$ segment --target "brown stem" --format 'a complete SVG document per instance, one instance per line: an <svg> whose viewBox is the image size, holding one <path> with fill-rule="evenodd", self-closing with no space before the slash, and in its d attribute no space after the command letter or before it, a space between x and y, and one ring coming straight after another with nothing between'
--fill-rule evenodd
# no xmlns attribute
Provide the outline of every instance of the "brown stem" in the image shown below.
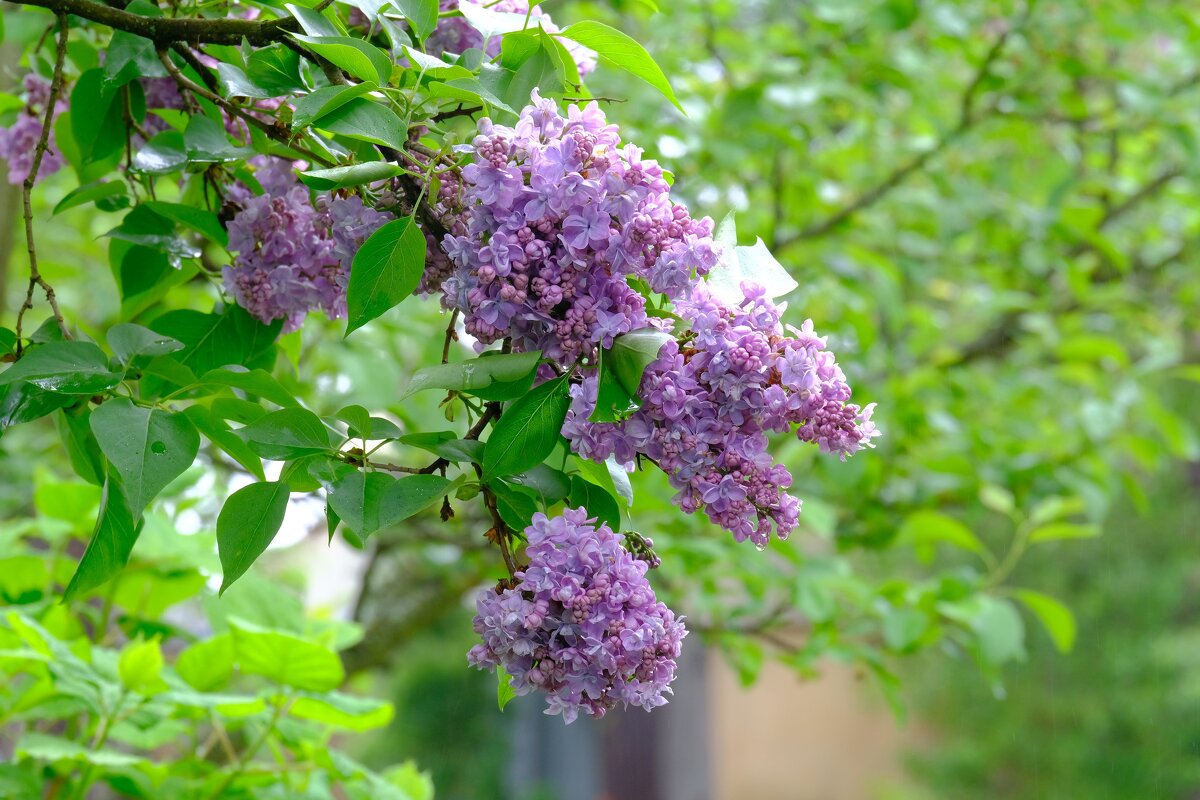
<svg viewBox="0 0 1200 800"><path fill-rule="evenodd" d="M184 42L238 45L245 40L256 47L282 40L288 33L300 30L297 21L291 18L265 20L219 19L150 17L131 13L91 0L12 0L15 4L42 7L60 14L70 14L149 39L161 47L177 42Z"/></svg>
<svg viewBox="0 0 1200 800"><path fill-rule="evenodd" d="M290 134L281 127L267 122L243 110L218 94L193 82L183 74L170 58L166 49L158 49L158 57L179 87L196 96L206 99L222 108L225 112L241 119L264 132L271 138L283 144L313 163L328 167L333 166L332 162L317 154L292 142Z"/></svg>
<svg viewBox="0 0 1200 800"><path fill-rule="evenodd" d="M60 11L57 16L60 30L55 65L40 136L36 146L30 170L23 183L22 195L25 233L30 272L29 281L25 299L18 313L16 322L17 356L21 353L22 326L25 313L33 308L33 296L38 286L43 290L59 328L65 338L71 338L58 304L54 288L41 276L38 264L34 233L32 203L32 192L44 156L47 150L50 132L54 117L54 113L63 82L63 69L65 61L69 31L67 15Z"/></svg>
<svg viewBox="0 0 1200 800"><path fill-rule="evenodd" d="M449 353L452 342L457 340L456 325L459 315L458 309L454 309L446 329L442 353L441 363L444 364L448 363Z"/></svg>

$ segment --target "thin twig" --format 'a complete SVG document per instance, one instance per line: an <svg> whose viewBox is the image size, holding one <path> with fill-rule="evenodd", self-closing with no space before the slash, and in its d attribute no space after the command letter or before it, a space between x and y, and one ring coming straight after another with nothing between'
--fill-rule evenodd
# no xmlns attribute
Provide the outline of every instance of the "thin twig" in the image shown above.
<svg viewBox="0 0 1200 800"><path fill-rule="evenodd" d="M60 330L65 338L70 339L71 335L67 328L53 288L41 275L38 264L34 234L32 203L32 193L43 158L48 148L49 137L56 107L63 82L63 71L67 49L69 30L67 15L60 11L57 16L60 30L55 65L40 136L34 152L30 170L24 181L22 194L25 232L30 273L26 297L18 313L16 323L17 355L21 354L23 320L25 313L33 308L33 298L36 288L42 288Z"/></svg>
<svg viewBox="0 0 1200 800"><path fill-rule="evenodd" d="M459 310L454 308L446 329L441 360L442 365L448 363L450 349L452 342L457 340L456 324L459 316Z"/></svg>
<svg viewBox="0 0 1200 800"><path fill-rule="evenodd" d="M809 225L792 236L778 238L775 248L783 248L800 241L821 237L829 233L861 211L873 205L905 181L908 177L924 168L929 161L941 153L978 123L981 118L976 108L979 93L993 66L1003 51L1013 32L1026 25L1036 0L1030 0L1021 18L1002 32L988 50L965 89L959 104L959 117L956 125L940 137L933 146L895 169L874 186L825 219Z"/></svg>
<svg viewBox="0 0 1200 800"><path fill-rule="evenodd" d="M243 110L218 94L192 81L183 74L170 58L166 49L158 49L158 55L165 68L180 88L214 103L230 114L261 130L273 139L283 144L312 162L327 167L333 166L333 162L303 147L293 143L289 134L283 129Z"/></svg>

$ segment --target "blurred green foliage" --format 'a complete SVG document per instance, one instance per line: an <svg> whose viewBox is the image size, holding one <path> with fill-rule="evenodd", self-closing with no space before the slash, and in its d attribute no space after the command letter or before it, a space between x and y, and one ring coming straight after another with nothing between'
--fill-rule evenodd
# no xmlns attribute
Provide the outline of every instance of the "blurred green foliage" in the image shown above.
<svg viewBox="0 0 1200 800"><path fill-rule="evenodd" d="M1031 564L1022 578L1072 599L1081 633L1071 658L1061 658L1044 639L1031 642L1029 663L1012 673L1001 698L993 696L968 672L930 663L904 672L912 680L921 716L936 726L935 743L912 757L914 770L935 797L949 798L986 796L1007 798L1080 797L1108 800L1193 797L1200 781L1196 750L1200 737L1200 673L1195 665L1200 654L1200 613L1194 595L1200 572L1196 551L1196 525L1200 512L1194 470L1180 470L1149 493L1153 511L1144 515L1121 502L1106 526L1105 535L1047 564Z"/></svg>

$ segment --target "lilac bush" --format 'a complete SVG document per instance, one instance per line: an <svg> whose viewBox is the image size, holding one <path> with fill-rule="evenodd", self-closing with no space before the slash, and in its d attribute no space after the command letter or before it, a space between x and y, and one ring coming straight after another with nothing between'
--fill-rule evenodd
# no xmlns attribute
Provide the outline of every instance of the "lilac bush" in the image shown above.
<svg viewBox="0 0 1200 800"><path fill-rule="evenodd" d="M585 508L566 509L553 518L539 512L526 530L528 566L515 574L516 586L500 590L486 589L477 596L474 626L484 641L471 649L467 660L477 668L503 667L517 696L540 690L547 695L546 714L561 714L566 722L574 721L580 712L598 718L617 705L633 705L649 710L666 703L685 631L682 621L657 599L645 576L649 564L632 556L608 526L590 519Z"/></svg>

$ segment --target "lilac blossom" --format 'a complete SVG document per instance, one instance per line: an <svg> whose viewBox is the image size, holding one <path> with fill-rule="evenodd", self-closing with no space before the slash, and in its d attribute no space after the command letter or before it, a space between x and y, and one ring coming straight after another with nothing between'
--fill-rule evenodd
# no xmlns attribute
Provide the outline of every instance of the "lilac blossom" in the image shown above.
<svg viewBox="0 0 1200 800"><path fill-rule="evenodd" d="M26 180L32 167L36 149L41 137L46 108L50 98L51 82L33 73L27 73L23 79L27 105L18 113L12 125L7 128L0 128L0 157L8 162L7 181L13 185L20 185ZM40 180L56 172L62 167L64 160L57 147L54 130L52 125L36 178ZM57 117L67 106L61 91L53 112L53 119Z"/></svg>
<svg viewBox="0 0 1200 800"><path fill-rule="evenodd" d="M365 239L392 217L364 204L358 196L340 197L320 196L314 205L307 188L298 182L291 162L279 158L258 159L256 176L264 191L257 196L240 184L230 191L228 200L238 208L228 225L230 251L236 254L231 265L224 268L224 283L238 304L265 323L284 318L286 331L298 329L309 311L320 310L333 320L346 316L346 291L353 257Z"/></svg>
<svg viewBox="0 0 1200 800"><path fill-rule="evenodd" d="M617 705L635 705L649 710L666 703L685 631L682 621L657 599L645 576L648 562L632 556L609 527L589 518L585 509L567 509L554 518L538 513L526 530L528 567L516 573L516 586L501 590L486 589L477 596L474 627L484 640L469 651L469 664L484 669L504 668L517 696L537 690L546 694L546 714L561 714L568 724L581 712L598 718Z"/></svg>
<svg viewBox="0 0 1200 800"><path fill-rule="evenodd" d="M745 301L732 307L719 300L701 284L686 297L675 298L675 311L691 327L676 332L680 341L668 340L645 371L639 391L641 408L619 423L593 423L588 420L596 405L598 378L594 371L572 390L572 405L562 432L577 453L598 462L612 456L632 470L637 455L647 457L665 471L677 493L674 501L687 513L703 509L711 521L731 531L739 542L747 539L765 547L773 530L782 539L797 525L801 502L786 492L793 480L786 467L771 460L767 434L793 431L798 438L844 458L871 444L879 432L871 420L873 404L862 408L849 402L851 391L824 338L816 336L809 320L798 330L781 326L778 309L758 286L744 283Z"/></svg>
<svg viewBox="0 0 1200 800"><path fill-rule="evenodd" d="M524 109L513 129L482 120L473 144L474 160L463 168L457 197L445 200L456 226L443 240L443 249L454 269L426 282L426 289L441 285L444 306L463 311L466 330L484 345L512 336L514 350L537 350L564 366L595 356L598 347L611 345L614 336L658 323L646 315L646 300L627 280L638 277L654 291L685 295L696 277L705 275L719 261L710 219L691 219L686 207L672 202L662 169L632 144L622 145L615 125L609 125L596 104L569 107L564 118L553 101L541 99L535 91L532 104Z"/></svg>

